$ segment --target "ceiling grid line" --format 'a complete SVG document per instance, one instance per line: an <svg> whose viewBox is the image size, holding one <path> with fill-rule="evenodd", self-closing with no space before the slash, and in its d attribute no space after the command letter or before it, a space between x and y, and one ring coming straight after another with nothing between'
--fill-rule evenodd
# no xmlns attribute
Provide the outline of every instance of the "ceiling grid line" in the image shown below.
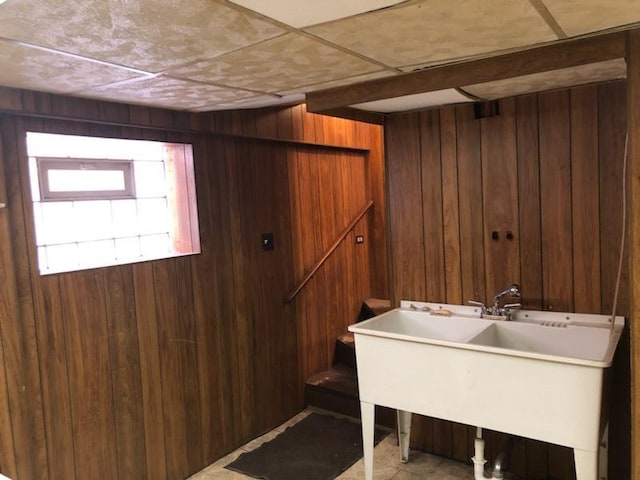
<svg viewBox="0 0 640 480"><path fill-rule="evenodd" d="M43 3L39 0L6 0L0 7L0 86L190 111L248 108L296 103L346 89L359 91L388 82L410 84L415 73L436 71L446 65L472 66L482 59L534 50L545 46L640 26L640 3L636 0L609 0L603 9L601 0L353 0L298 0L293 10L287 0L139 0L123 3L100 0L61 0ZM478 97L491 99L578 84L624 78L627 69L617 58L604 58L589 65L579 64L542 74L526 74L514 79L501 78L469 85L448 83ZM426 108L414 98L403 98L400 109ZM435 102L465 101L443 91Z"/></svg>

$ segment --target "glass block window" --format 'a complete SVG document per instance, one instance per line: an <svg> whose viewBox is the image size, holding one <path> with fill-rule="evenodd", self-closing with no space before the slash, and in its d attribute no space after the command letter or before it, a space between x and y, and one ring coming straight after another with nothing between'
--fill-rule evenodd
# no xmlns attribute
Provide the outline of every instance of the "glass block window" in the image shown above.
<svg viewBox="0 0 640 480"><path fill-rule="evenodd" d="M27 136L28 155L39 270L42 275L200 253L192 149L191 145L159 142L50 134L29 132Z"/></svg>

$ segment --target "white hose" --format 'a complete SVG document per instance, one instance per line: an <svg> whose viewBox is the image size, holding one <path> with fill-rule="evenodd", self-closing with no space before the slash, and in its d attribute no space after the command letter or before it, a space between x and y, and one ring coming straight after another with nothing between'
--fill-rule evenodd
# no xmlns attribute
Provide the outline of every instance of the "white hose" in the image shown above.
<svg viewBox="0 0 640 480"><path fill-rule="evenodd" d="M621 278L626 236L626 220L627 212L626 189L626 172L627 168L628 146L629 135L627 130L625 142L623 162L622 185L622 226L621 239L619 253L619 260L616 280L613 301L611 319L610 332L613 333L615 325L615 318L617 306Z"/></svg>

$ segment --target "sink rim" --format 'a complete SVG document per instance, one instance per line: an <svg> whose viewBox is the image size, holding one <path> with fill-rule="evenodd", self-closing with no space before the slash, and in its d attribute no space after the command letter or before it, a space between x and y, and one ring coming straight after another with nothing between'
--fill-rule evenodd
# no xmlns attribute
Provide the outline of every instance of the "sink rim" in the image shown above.
<svg viewBox="0 0 640 480"><path fill-rule="evenodd" d="M603 368L611 366L614 354L625 323L625 318L617 315L613 331L608 321L609 315L579 314L564 312L543 312L522 310L507 324L520 325L538 325L542 328L548 328L550 332L557 328L571 327L580 328L591 328L606 331L609 337L604 356L598 360L526 350L521 350L500 346L485 345L481 343L470 343L494 324L502 324L503 321L480 318L479 308L460 305L409 301L401 301L401 307L364 321L349 326L348 330L354 333L357 341L357 335L369 335L394 339L404 341L485 352L495 354L560 363L582 365ZM371 323L398 313L411 312L431 320L444 322L459 319L478 321L480 327L476 334L462 341L425 337L393 332L382 331L366 327ZM449 317L431 315L430 311L420 311L424 306L434 310L441 309L451 311L453 315ZM550 322L563 326L542 326Z"/></svg>

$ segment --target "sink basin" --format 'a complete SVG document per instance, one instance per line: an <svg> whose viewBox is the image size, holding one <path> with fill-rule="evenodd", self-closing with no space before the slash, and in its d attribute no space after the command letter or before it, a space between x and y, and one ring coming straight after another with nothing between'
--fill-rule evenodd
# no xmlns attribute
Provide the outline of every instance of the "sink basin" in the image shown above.
<svg viewBox="0 0 640 480"><path fill-rule="evenodd" d="M610 364L613 351L609 352L610 340L610 333L609 328L600 328L568 325L556 327L533 323L523 324L516 322L496 322L486 328L476 336L470 339L469 344L474 345L480 345L521 352L537 353L542 355L562 357L566 359L581 360L588 360L596 362L604 362L603 366Z"/></svg>
<svg viewBox="0 0 640 480"><path fill-rule="evenodd" d="M386 336L392 338L417 341L433 341L466 342L475 337L490 325L487 321L476 318L469 318L461 316L452 317L445 319L439 316L426 315L422 312L407 310L398 310L392 315L385 314L366 321L367 332L374 335ZM365 323L360 323L353 328L360 326L365 327Z"/></svg>
<svg viewBox="0 0 640 480"><path fill-rule="evenodd" d="M624 324L623 317L617 317L611 329L608 316L552 312L518 311L511 321L481 319L479 309L475 307L403 301L400 308L349 327L355 338L359 391L361 405L366 480L373 479L373 432L375 404L398 409L401 456L406 459L408 453L411 412L570 447L574 452L577 480L598 480L598 450L607 420L601 407L606 401L606 376Z"/></svg>

